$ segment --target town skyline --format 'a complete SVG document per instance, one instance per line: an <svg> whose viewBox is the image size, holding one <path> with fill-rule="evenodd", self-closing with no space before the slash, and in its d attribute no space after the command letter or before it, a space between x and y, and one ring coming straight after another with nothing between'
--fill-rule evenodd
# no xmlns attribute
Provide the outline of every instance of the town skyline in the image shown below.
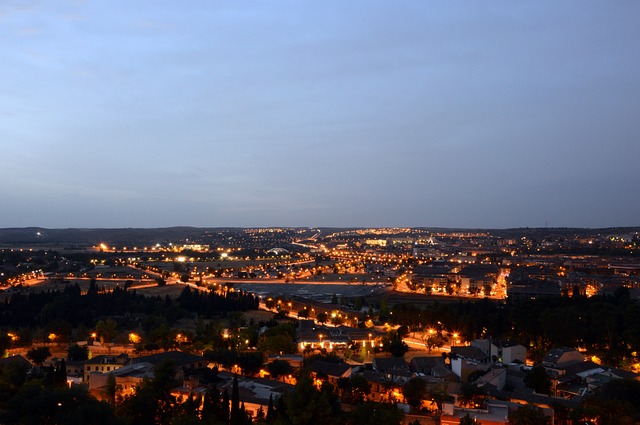
<svg viewBox="0 0 640 425"><path fill-rule="evenodd" d="M640 393L640 257L640 228L578 229L554 228L491 230L412 228L204 228L176 227L160 229L0 229L0 384L13 390L0 393L2 423L22 423L27 416L32 423L156 423L158 415L195 424L249 425L287 425L311 422L296 419L313 411L337 424L506 424L630 423L640 417L634 403ZM333 403L313 403L330 397ZM387 419L377 417L382 408Z"/></svg>

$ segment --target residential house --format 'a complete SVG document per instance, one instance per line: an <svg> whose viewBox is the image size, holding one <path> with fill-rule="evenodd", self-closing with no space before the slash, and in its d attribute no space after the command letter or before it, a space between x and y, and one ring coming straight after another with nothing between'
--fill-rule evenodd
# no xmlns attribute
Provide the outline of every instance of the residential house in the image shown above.
<svg viewBox="0 0 640 425"><path fill-rule="evenodd" d="M411 359L409 366L410 370L415 373L421 373L426 375L430 375L433 368L439 365L444 365L444 359L440 356L428 356L426 357L415 357Z"/></svg>
<svg viewBox="0 0 640 425"><path fill-rule="evenodd" d="M367 370L362 373L362 377L366 379L370 386L370 390L369 399L376 402L382 402L389 403L398 402L402 400L402 383L394 382L386 378L386 375L372 370Z"/></svg>
<svg viewBox="0 0 640 425"><path fill-rule="evenodd" d="M180 369L186 372L207 367L208 362L204 357L180 351L169 351L161 353L145 356L135 358L131 360L131 363L142 363L147 362L153 364L154 366L162 362L168 361L174 364L177 369Z"/></svg>
<svg viewBox="0 0 640 425"><path fill-rule="evenodd" d="M145 379L152 379L154 375L153 372L154 365L147 362L137 362L106 372L92 371L88 380L90 393L99 398L105 398L105 389L108 383L109 377L114 377L119 396L128 395L133 394L137 386Z"/></svg>
<svg viewBox="0 0 640 425"><path fill-rule="evenodd" d="M526 363L526 354L527 352L525 347L512 341L504 340L476 339L470 343L470 345L479 348L490 358L492 362L497 363L509 364L514 362L519 363Z"/></svg>
<svg viewBox="0 0 640 425"><path fill-rule="evenodd" d="M335 387L337 387L339 378L350 378L352 371L352 367L344 363L332 363L318 360L309 365L309 370L311 373L311 377L318 383L325 380L332 384Z"/></svg>
<svg viewBox="0 0 640 425"><path fill-rule="evenodd" d="M457 406L450 402L443 403L443 411L440 420L440 425L458 425L462 417L468 414L480 425L505 425L509 424L508 416L524 405L522 404L499 400L488 400L479 408L465 408ZM552 408L546 407L540 407L545 415L550 418L550 423L554 423L554 412Z"/></svg>
<svg viewBox="0 0 640 425"><path fill-rule="evenodd" d="M128 354L121 354L117 356L109 355L98 355L84 362L84 371L83 382L89 384L91 373L94 372L106 373L123 367L129 360Z"/></svg>
<svg viewBox="0 0 640 425"><path fill-rule="evenodd" d="M240 403L244 403L246 412L254 417L262 407L264 414L267 411L270 397L274 402L284 394L293 390L294 386L282 382L269 379L238 376L238 390ZM222 392L226 389L230 395L232 392L234 374L226 372L219 372L218 377L220 381L216 387Z"/></svg>
<svg viewBox="0 0 640 425"><path fill-rule="evenodd" d="M455 346L451 348L452 359L451 357L451 370L464 382L466 382L470 374L477 371L486 371L490 369L491 365L490 359L488 355L484 353L481 349L473 346Z"/></svg>
<svg viewBox="0 0 640 425"><path fill-rule="evenodd" d="M403 357L375 357L372 362L372 366L375 371L385 376L386 379L394 382L404 384L416 375L411 371Z"/></svg>

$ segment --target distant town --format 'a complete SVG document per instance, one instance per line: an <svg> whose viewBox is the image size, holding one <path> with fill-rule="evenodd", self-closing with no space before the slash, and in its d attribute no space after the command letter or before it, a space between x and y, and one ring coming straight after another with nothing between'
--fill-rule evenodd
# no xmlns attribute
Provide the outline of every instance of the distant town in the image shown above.
<svg viewBox="0 0 640 425"><path fill-rule="evenodd" d="M104 423L309 424L313 423L378 424L640 424L640 228L579 229L565 228L530 228L491 230L416 228L215 228L176 227L160 229L64 229L22 228L0 229L0 423Z"/></svg>

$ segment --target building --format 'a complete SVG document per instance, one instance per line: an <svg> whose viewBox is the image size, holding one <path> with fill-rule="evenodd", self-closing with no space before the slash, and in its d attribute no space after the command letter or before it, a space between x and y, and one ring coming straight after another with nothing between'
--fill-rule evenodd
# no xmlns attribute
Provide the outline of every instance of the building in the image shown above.
<svg viewBox="0 0 640 425"><path fill-rule="evenodd" d="M137 386L145 379L152 379L154 375L153 372L154 365L147 362L138 362L105 372L92 371L90 374L89 385L89 391L98 398L104 398L105 389L110 377L114 377L119 396L128 395L132 394Z"/></svg>
<svg viewBox="0 0 640 425"><path fill-rule="evenodd" d="M457 406L450 402L443 403L443 411L440 420L441 425L458 425L462 417L468 414L480 425L506 425L509 423L508 416L524 405L522 404L507 401L495 400L487 400L481 408L465 408ZM554 423L554 412L551 408L538 406L546 416L550 418L550 423Z"/></svg>
<svg viewBox="0 0 640 425"><path fill-rule="evenodd" d="M121 354L117 356L105 355L98 355L89 360L85 361L84 366L83 382L89 384L91 373L95 372L106 373L120 368L130 361L127 354Z"/></svg>
<svg viewBox="0 0 640 425"><path fill-rule="evenodd" d="M335 387L337 387L339 378L347 378L351 377L352 367L344 363L331 363L323 361L315 361L309 366L309 370L311 373L311 377L317 382L326 380Z"/></svg>
<svg viewBox="0 0 640 425"><path fill-rule="evenodd" d="M585 357L579 352L576 349L568 347L563 347L559 348L553 349L547 353L543 359L543 366L549 371L562 369L572 365L581 363L585 361Z"/></svg>
<svg viewBox="0 0 640 425"><path fill-rule="evenodd" d="M471 346L479 348L490 358L493 363L501 363L505 364L516 363L526 363L526 357L527 351L524 346L508 340L500 340L478 339L471 342Z"/></svg>
<svg viewBox="0 0 640 425"><path fill-rule="evenodd" d="M384 376L389 381L396 383L405 383L415 376L415 375L410 369L405 361L403 357L375 357L372 362L372 366L374 370Z"/></svg>
<svg viewBox="0 0 640 425"><path fill-rule="evenodd" d="M440 356L429 356L425 357L415 357L411 359L409 367L412 372L416 373L420 373L430 375L432 371L436 366L440 365L444 365L444 359Z"/></svg>
<svg viewBox="0 0 640 425"><path fill-rule="evenodd" d="M174 364L177 369L182 370L186 372L207 367L208 362L204 357L180 351L171 351L145 356L135 358L131 360L131 364L138 363L150 363L155 366L162 362L170 362Z"/></svg>
<svg viewBox="0 0 640 425"><path fill-rule="evenodd" d="M466 382L470 374L479 371L485 371L489 370L492 364L488 355L483 352L480 348L472 346L455 346L451 348L452 359L451 357L451 370L464 382Z"/></svg>
<svg viewBox="0 0 640 425"><path fill-rule="evenodd" d="M282 382L269 379L238 376L238 390L240 403L244 403L245 409L251 416L255 417L261 407L266 414L270 399L277 400L284 394L293 390L293 386ZM217 384L218 389L222 392L226 389L230 395L232 392L234 374L226 372L218 372L218 378L222 381Z"/></svg>

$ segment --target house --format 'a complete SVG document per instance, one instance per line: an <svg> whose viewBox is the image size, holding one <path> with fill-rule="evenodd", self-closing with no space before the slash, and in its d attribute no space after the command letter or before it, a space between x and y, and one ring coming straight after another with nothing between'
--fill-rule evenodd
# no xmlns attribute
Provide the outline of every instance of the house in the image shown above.
<svg viewBox="0 0 640 425"><path fill-rule="evenodd" d="M350 366L344 363L333 363L317 360L308 367L312 377L316 382L326 380L337 388L338 380L342 378L350 378L352 370Z"/></svg>
<svg viewBox="0 0 640 425"><path fill-rule="evenodd" d="M204 357L180 351L170 351L161 353L145 356L135 358L131 360L131 363L150 363L154 366L162 362L170 362L174 364L177 369L187 372L191 370L200 369L207 367L208 362Z"/></svg>
<svg viewBox="0 0 640 425"><path fill-rule="evenodd" d="M507 290L507 298L517 300L528 299L533 299L545 297L557 297L561 296L561 286L560 282L530 279L525 281L520 281L514 284L510 284Z"/></svg>
<svg viewBox="0 0 640 425"><path fill-rule="evenodd" d="M135 389L145 378L150 379L154 376L153 371L154 365L147 362L137 362L106 372L92 371L88 380L89 386L89 391L98 398L104 398L104 392L110 377L114 377L116 386L119 390L118 396L129 395L133 393Z"/></svg>
<svg viewBox="0 0 640 425"><path fill-rule="evenodd" d="M274 402L284 394L293 390L294 386L282 382L269 379L238 376L238 391L240 403L244 403L247 413L255 417L261 407L266 413L269 403L272 398ZM227 372L219 372L218 377L220 381L216 387L222 392L226 389L229 394L232 394L234 374Z"/></svg>
<svg viewBox="0 0 640 425"><path fill-rule="evenodd" d="M302 351L307 348L331 350L345 348L352 345L367 346L373 346L380 335L380 333L372 329L362 329L345 326L329 327L318 325L312 320L301 320L298 325L297 338L298 348Z"/></svg>
<svg viewBox="0 0 640 425"><path fill-rule="evenodd" d="M475 385L480 388L488 385L492 385L498 389L498 390L502 390L506 385L507 381L507 369L505 368L496 367L491 369L477 380L475 381Z"/></svg>
<svg viewBox="0 0 640 425"><path fill-rule="evenodd" d="M73 384L80 384L83 382L84 376L85 361L66 361L65 364L67 376L67 381Z"/></svg>
<svg viewBox="0 0 640 425"><path fill-rule="evenodd" d="M369 382L370 390L369 399L376 402L397 402L402 400L402 384L387 379L385 375L374 371L367 370L362 373L362 376Z"/></svg>
<svg viewBox="0 0 640 425"><path fill-rule="evenodd" d="M519 363L526 363L526 347L509 340L502 340L476 339L469 345L479 348L488 356L492 362L497 363L509 364L514 362Z"/></svg>
<svg viewBox="0 0 640 425"><path fill-rule="evenodd" d="M404 383L410 380L415 375L409 368L403 357L375 357L372 362L372 366L375 371L385 376L386 379L398 383Z"/></svg>
<svg viewBox="0 0 640 425"><path fill-rule="evenodd" d="M443 403L443 411L440 420L441 425L458 425L462 417L468 414L481 425L506 425L509 423L508 416L524 405L522 404L499 400L488 400L479 408L464 408L457 406L450 402ZM539 407L546 416L550 418L550 423L554 423L554 410L548 407Z"/></svg>
<svg viewBox="0 0 640 425"><path fill-rule="evenodd" d="M572 365L581 363L585 361L584 356L575 349L567 347L562 347L550 350L543 359L543 367L550 369L562 369Z"/></svg>
<svg viewBox="0 0 640 425"><path fill-rule="evenodd" d="M443 363L434 367L431 371L430 377L438 380L443 383L454 382L458 382L459 379L457 375L447 368Z"/></svg>
<svg viewBox="0 0 640 425"><path fill-rule="evenodd" d="M100 393L104 391L110 376L115 378L116 385L121 387L121 395L133 393L134 389L146 378L151 379L154 375L154 369L159 363L170 362L176 367L176 379L184 381L186 376L191 375L198 370L206 367L208 363L204 357L177 351L172 351L134 358L125 364L113 364L116 360L107 356L97 356L98 364L97 368L92 362L85 367L85 383L89 383L89 391L93 392L97 397L101 397Z"/></svg>
<svg viewBox="0 0 640 425"><path fill-rule="evenodd" d="M439 365L444 365L444 359L440 356L428 356L426 357L414 357L410 362L409 367L412 372L416 373L420 373L430 375L433 368Z"/></svg>
<svg viewBox="0 0 640 425"><path fill-rule="evenodd" d="M552 390L555 395L567 399L586 396L593 393L600 387L613 380L620 379L638 379L637 375L631 372L626 371L597 364L591 361L585 361L580 363L575 363L562 369L553 369L553 372L559 372L552 381Z"/></svg>
<svg viewBox="0 0 640 425"><path fill-rule="evenodd" d="M492 359L496 357L498 363L508 364L515 363L526 363L527 350L524 346L508 340L493 340L491 343L491 350L490 354Z"/></svg>
<svg viewBox="0 0 640 425"><path fill-rule="evenodd" d="M473 346L455 346L451 348L452 359L451 357L451 370L464 382L466 382L470 374L477 371L485 371L489 370L491 366L488 355L484 353L481 349Z"/></svg>
<svg viewBox="0 0 640 425"><path fill-rule="evenodd" d="M303 363L303 356L294 354L288 355L269 355L266 363L270 363L277 360L282 361L286 361L293 369L297 369L301 367Z"/></svg>
<svg viewBox="0 0 640 425"><path fill-rule="evenodd" d="M480 348L472 346L452 346L451 351L452 357L456 357L461 358L478 363L485 364L489 364L490 360L489 355L484 352Z"/></svg>
<svg viewBox="0 0 640 425"><path fill-rule="evenodd" d="M90 377L92 372L106 373L120 368L130 361L127 354L121 354L117 356L107 355L100 355L96 356L91 359L84 362L84 368L83 383L90 383Z"/></svg>
<svg viewBox="0 0 640 425"><path fill-rule="evenodd" d="M0 358L0 368L4 368L6 366L21 367L27 370L32 369L33 365L28 359L21 355L12 355L12 356Z"/></svg>
<svg viewBox="0 0 640 425"><path fill-rule="evenodd" d="M584 356L575 349L567 347L561 347L549 351L543 359L542 364L551 380L553 394L557 393L559 387L567 387L569 383L579 381L575 376L567 375L567 368L580 365L584 366L585 360ZM587 368L591 367L589 364Z"/></svg>

